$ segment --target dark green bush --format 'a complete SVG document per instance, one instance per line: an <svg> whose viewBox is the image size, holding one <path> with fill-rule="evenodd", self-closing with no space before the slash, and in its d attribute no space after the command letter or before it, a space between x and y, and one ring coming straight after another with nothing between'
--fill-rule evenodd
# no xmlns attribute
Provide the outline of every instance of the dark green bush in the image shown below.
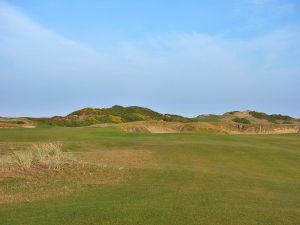
<svg viewBox="0 0 300 225"><path fill-rule="evenodd" d="M270 121L268 122L276 123L278 121L289 121L293 118L292 117L284 115L278 114L273 114L269 115L265 113L258 112L252 111L250 111L249 114L258 119L264 119Z"/></svg>
<svg viewBox="0 0 300 225"><path fill-rule="evenodd" d="M232 120L233 121L237 123L247 124L251 124L251 123L248 119L244 118L241 118L237 117Z"/></svg>

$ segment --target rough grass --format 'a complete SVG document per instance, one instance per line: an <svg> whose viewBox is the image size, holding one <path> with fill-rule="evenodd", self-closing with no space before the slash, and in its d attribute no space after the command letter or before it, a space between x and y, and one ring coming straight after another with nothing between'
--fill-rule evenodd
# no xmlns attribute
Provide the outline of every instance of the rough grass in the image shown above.
<svg viewBox="0 0 300 225"><path fill-rule="evenodd" d="M33 144L33 161L37 164L45 166L49 169L54 169L58 170L70 159L64 154L63 153L61 148L61 144L57 143L50 142L48 143L41 143Z"/></svg>
<svg viewBox="0 0 300 225"><path fill-rule="evenodd" d="M108 185L115 184L127 179L130 174L129 169L142 165L147 159L148 155L139 154L119 152L121 156L115 159L112 155L104 153L104 157L101 157L97 154L82 153L78 152L70 154L62 151L62 144L59 142L47 142L25 143L17 144L2 143L0 146L0 212L2 204L7 204L39 201L43 199L49 199L58 197L85 190L88 186ZM6 150L2 151L4 149L13 149L12 153ZM134 161L128 164L128 157Z"/></svg>
<svg viewBox="0 0 300 225"><path fill-rule="evenodd" d="M72 158L70 156L63 153L61 144L57 142L52 142L42 143L38 142L31 145L28 149L20 151L13 151L10 155L2 157L1 163L2 167L17 167L24 168L28 169L35 166L41 166L48 169L53 170L60 170L63 165L70 162Z"/></svg>
<svg viewBox="0 0 300 225"><path fill-rule="evenodd" d="M23 151L21 152L13 152L11 158L9 159L11 160L6 163L9 165L16 166L24 168L30 168L34 162L34 155L32 151Z"/></svg>

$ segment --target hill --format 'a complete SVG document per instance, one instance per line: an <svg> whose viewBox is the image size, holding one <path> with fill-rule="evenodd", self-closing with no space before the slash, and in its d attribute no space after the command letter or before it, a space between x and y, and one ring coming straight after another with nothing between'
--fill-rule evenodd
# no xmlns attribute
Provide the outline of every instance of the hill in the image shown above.
<svg viewBox="0 0 300 225"><path fill-rule="evenodd" d="M84 108L73 112L68 115L63 117L57 116L50 118L30 118L40 124L45 124L59 126L87 126L95 124L112 123L122 123L140 121L151 121L149 120L176 122L189 122L196 121L195 119L183 117L178 115L167 114L163 114L159 113L147 108L137 106L133 106L125 107L116 105L110 108Z"/></svg>
<svg viewBox="0 0 300 225"><path fill-rule="evenodd" d="M25 118L14 118L0 117L0 128L34 128L36 127L34 122L29 119Z"/></svg>
<svg viewBox="0 0 300 225"><path fill-rule="evenodd" d="M269 114L271 115L261 112L259 112L247 110L248 111L234 111L225 113L222 115L207 114L198 116L197 119L200 122L224 122L244 124L285 124L298 125L300 124L300 120L286 115L276 114Z"/></svg>
<svg viewBox="0 0 300 225"><path fill-rule="evenodd" d="M49 118L7 118L0 120L0 128L28 127L43 126L55 126L82 127L86 126L99 128L108 127L113 127L130 132L159 133L178 133L185 132L208 133L235 134L236 133L299 133L300 129L300 120L286 115L276 114L268 114L249 110L245 111L234 111L225 113L222 115L207 114L198 116L194 118L190 118L171 114L163 114L144 107L134 106L125 107L117 105L109 108L84 108L73 112L65 116L56 116Z"/></svg>

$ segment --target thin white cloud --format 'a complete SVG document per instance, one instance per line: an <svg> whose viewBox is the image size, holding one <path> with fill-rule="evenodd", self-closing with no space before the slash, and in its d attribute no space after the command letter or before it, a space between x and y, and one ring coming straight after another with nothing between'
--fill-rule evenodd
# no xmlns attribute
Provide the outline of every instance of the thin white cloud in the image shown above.
<svg viewBox="0 0 300 225"><path fill-rule="evenodd" d="M95 66L95 60L100 63L98 54L90 48L85 45L66 38L52 31L41 26L22 13L17 10L12 6L2 2L0 2L0 41L1 45L0 52L2 56L7 58L10 60L17 70L21 70L34 74L39 74L39 76L45 76L49 75L51 77L59 76L68 72L77 72L73 69L75 68L89 71L89 68Z"/></svg>
<svg viewBox="0 0 300 225"><path fill-rule="evenodd" d="M299 29L294 28L284 28L256 37L248 39L233 39L221 35L217 36L198 33L181 33L170 35L151 37L134 42L125 40L116 44L116 48L108 52L97 52L86 45L66 38L40 25L10 5L0 2L0 79L4 82L14 83L14 87L6 86L0 88L0 102L7 102L7 98L24 108L28 108L45 102L57 112L56 108L67 107L66 111L73 107L84 106L107 106L113 104L134 104L158 107L162 105L168 105L169 110L179 113L190 113L182 109L195 107L194 112L205 105L207 110L214 109L214 101L218 101L220 106L223 110L230 109L240 106L247 108L258 105L277 93L280 87L282 99L287 99L296 94L300 96L299 90L295 90L295 81L299 81L300 67L298 61L300 57L300 36ZM272 102L273 108L278 102ZM267 93L264 89L270 86ZM7 111L11 107L7 104ZM300 108L299 104L293 107Z"/></svg>

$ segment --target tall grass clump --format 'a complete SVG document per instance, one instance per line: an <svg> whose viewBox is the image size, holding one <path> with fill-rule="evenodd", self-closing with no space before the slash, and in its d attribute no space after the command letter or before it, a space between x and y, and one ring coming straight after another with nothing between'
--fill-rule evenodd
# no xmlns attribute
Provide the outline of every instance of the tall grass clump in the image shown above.
<svg viewBox="0 0 300 225"><path fill-rule="evenodd" d="M33 162L33 153L30 151L14 151L12 155L12 160L11 160L13 165L24 168L30 168L32 166Z"/></svg>
<svg viewBox="0 0 300 225"><path fill-rule="evenodd" d="M33 149L34 155L33 159L35 163L46 167L49 169L53 169L57 170L62 168L60 167L66 162L67 158L63 153L62 150L62 146L60 143L50 142L48 143L41 143L33 144Z"/></svg>
<svg viewBox="0 0 300 225"><path fill-rule="evenodd" d="M60 170L64 164L68 163L72 160L70 157L65 155L62 151L62 146L60 143L52 142L46 143L38 143L34 144L27 150L21 151L17 151L13 152L7 164L17 167L28 168L35 166L39 166L44 167L48 169L55 170Z"/></svg>

